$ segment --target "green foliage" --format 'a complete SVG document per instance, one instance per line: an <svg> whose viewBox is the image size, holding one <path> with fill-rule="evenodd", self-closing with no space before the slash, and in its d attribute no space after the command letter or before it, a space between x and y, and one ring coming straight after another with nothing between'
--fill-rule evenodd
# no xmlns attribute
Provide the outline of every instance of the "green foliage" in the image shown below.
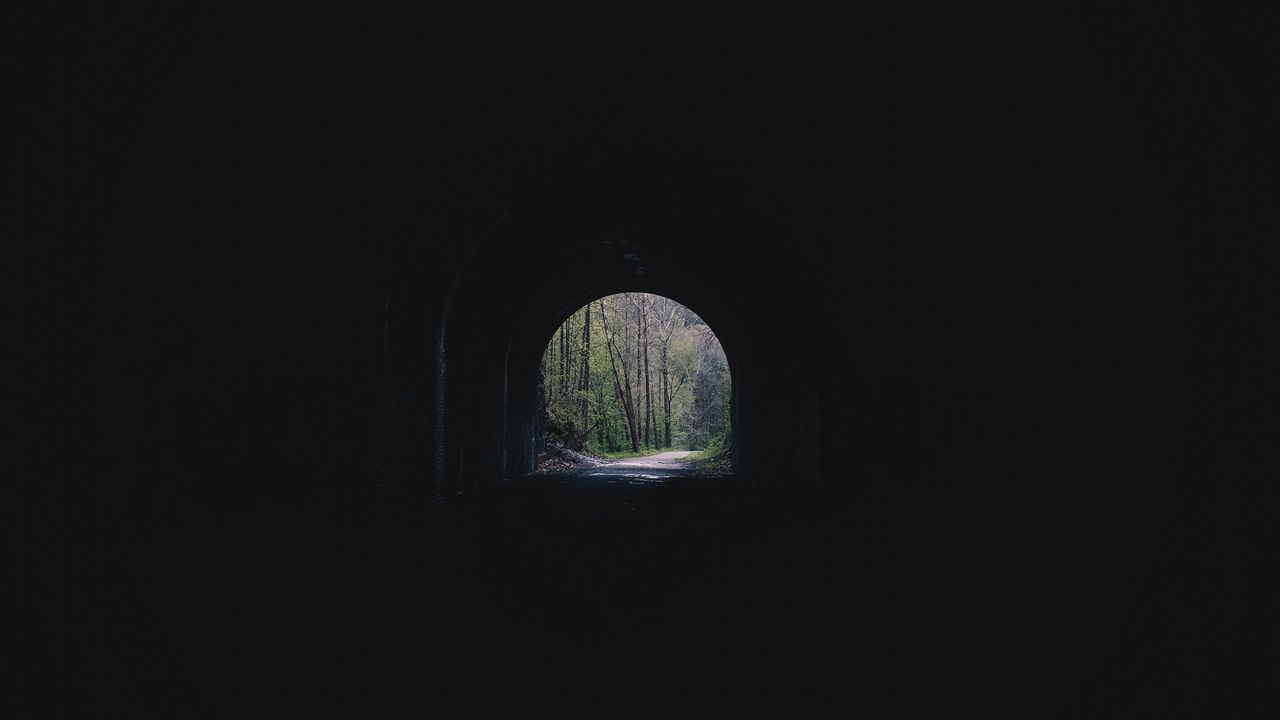
<svg viewBox="0 0 1280 720"><path fill-rule="evenodd" d="M639 452L633 452L629 450L625 450L608 452L594 452L595 455L606 458L613 459L621 459L652 456L656 454L680 450L680 448L663 448L659 449L646 449Z"/></svg>
<svg viewBox="0 0 1280 720"><path fill-rule="evenodd" d="M671 300L648 294L621 294L607 297L571 315L550 339L543 356L541 397L547 440L575 449L609 457L632 457L653 454L669 444L672 449L695 449L706 446L715 438L728 433L730 378L725 356L716 337L695 313ZM633 452L628 426L628 411L621 397L628 392L638 430L640 452ZM601 313L602 303L609 310L608 339ZM583 340L587 346L586 379L583 383ZM583 335L584 319L590 320L589 337Z"/></svg>
<svg viewBox="0 0 1280 720"><path fill-rule="evenodd" d="M685 456L682 460L689 462L695 462L715 459L727 456L730 452L730 441L728 427L713 437L704 449Z"/></svg>

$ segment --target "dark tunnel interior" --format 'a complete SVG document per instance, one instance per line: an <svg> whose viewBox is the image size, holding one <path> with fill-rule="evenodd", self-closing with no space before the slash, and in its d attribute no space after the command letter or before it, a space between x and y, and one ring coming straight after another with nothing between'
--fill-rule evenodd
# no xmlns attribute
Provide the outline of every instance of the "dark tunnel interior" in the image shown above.
<svg viewBox="0 0 1280 720"><path fill-rule="evenodd" d="M578 33L517 19L314 7L302 12L140 4L73 17L24 13L16 102L15 242L7 244L13 354L25 368L9 377L16 467L4 501L21 629L5 673L18 680L11 717L265 717L331 711L380 718L515 700L529 709L636 707L826 709L884 717L978 709L1027 717L1256 717L1279 681L1274 563L1277 342L1276 207L1274 24L1233 9L1122 2L1000 13L965 7L863 11L855 22L771 17L615 23L594 17ZM688 305L716 331L732 372L732 475L672 472L656 483L616 482L623 470L539 472L539 361L555 328L585 303L615 292L652 292Z"/></svg>

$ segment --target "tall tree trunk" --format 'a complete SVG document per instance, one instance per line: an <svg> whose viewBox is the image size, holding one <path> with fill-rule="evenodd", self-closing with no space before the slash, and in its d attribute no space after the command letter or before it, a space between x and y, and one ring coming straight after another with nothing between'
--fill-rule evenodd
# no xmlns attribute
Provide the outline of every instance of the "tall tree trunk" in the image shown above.
<svg viewBox="0 0 1280 720"><path fill-rule="evenodd" d="M569 335L567 340L568 345L569 371L566 377L566 393L572 400L572 395L577 388L578 380L578 349L576 341L575 333L577 329L577 319L576 314L571 314L568 320L569 326Z"/></svg>
<svg viewBox="0 0 1280 720"><path fill-rule="evenodd" d="M612 450L612 443L608 442L611 437L608 419L608 410L604 398L604 390L603 385L598 383L596 390L596 405L598 414L597 427L597 432L599 447L603 449Z"/></svg>
<svg viewBox="0 0 1280 720"><path fill-rule="evenodd" d="M658 311L658 315L662 318L660 333L660 371L661 375L660 394L663 403L664 421L663 435L664 447L672 447L672 442L670 426L671 422L671 401L672 395L669 371L669 349L671 338L676 327L676 314L681 306L665 298Z"/></svg>
<svg viewBox="0 0 1280 720"><path fill-rule="evenodd" d="M635 390L636 396L634 401L637 414L640 414L641 404L641 399L639 395L641 391L642 384L641 372L642 368L641 359L642 329L641 331L641 314L637 303L635 316L636 324L635 367ZM637 417L637 429L641 434L641 439L647 446L647 440L643 435L643 417Z"/></svg>
<svg viewBox="0 0 1280 720"><path fill-rule="evenodd" d="M671 400L670 383L668 361L668 347L665 343L661 349L661 393L663 398L664 412L664 435L665 443L664 447L672 447L671 428Z"/></svg>
<svg viewBox="0 0 1280 720"><path fill-rule="evenodd" d="M589 362L590 354L590 303L584 309L581 354L581 367L578 387L580 394L580 411L582 430L584 436L583 440L585 445L588 422L589 405L588 398L590 387L590 366Z"/></svg>
<svg viewBox="0 0 1280 720"><path fill-rule="evenodd" d="M566 321L568 327L564 328L564 398L568 399L573 391L573 373L578 372L573 360L573 317L571 314Z"/></svg>
<svg viewBox="0 0 1280 720"><path fill-rule="evenodd" d="M639 453L639 440L637 432L635 414L631 394L630 381L625 362L622 362L623 368L620 382L617 364L614 358L614 353L616 349L619 361L623 360L622 352L616 348L608 323L607 310L603 300L601 300L601 313L604 326L607 347L614 378L615 388L620 396L627 421L629 438L632 452Z"/></svg>
<svg viewBox="0 0 1280 720"><path fill-rule="evenodd" d="M645 420L645 429L646 441L653 447L657 447L656 429L653 413L650 368L648 313L647 302L642 313L642 324L644 363Z"/></svg>

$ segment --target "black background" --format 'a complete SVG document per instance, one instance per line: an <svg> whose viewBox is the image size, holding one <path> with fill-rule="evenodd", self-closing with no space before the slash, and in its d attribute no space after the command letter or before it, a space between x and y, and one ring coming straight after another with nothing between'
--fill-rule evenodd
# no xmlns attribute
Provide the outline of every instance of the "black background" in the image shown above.
<svg viewBox="0 0 1280 720"><path fill-rule="evenodd" d="M329 706L334 687L357 709L384 703L445 712L445 695L567 703L607 686L605 709L685 691L724 704L835 702L841 710L1014 707L1022 717L1256 717L1277 682L1273 541L1276 368L1274 23L1223 8L1122 2L1036 11L925 6L833 17L731 13L709 19L637 7L629 14L399 14L359 8L173 10L160 3L63 15L18 12L14 33L17 229L6 244L14 403L10 537L22 630L8 675L19 678L19 717L256 716L262 694L289 708ZM431 502L433 324L468 245L505 212L514 231L475 259L459 290L474 329L483 317L553 309L554 270L590 271L577 238L634 237L663 278L706 277L694 295L723 319L725 343L748 347L739 381L779 423L751 431L748 470L766 489L726 538L752 537L750 583L726 581L714 596L733 625L705 655L698 620L667 615L662 645L619 630L617 644L568 641L537 619L495 627L481 596L510 589L501 572L474 574L500 543L473 529L485 506ZM379 419L388 386L407 394L414 460L378 489ZM787 462L802 411L818 419L822 484L790 483ZM279 625L314 614L342 637L318 655ZM746 318L793 329L801 359L746 336ZM488 397L483 364L454 378L450 397ZM780 361L820 403L774 398ZM458 347L480 358L493 337L468 329ZM463 414L456 437L477 438L489 414ZM395 352L379 355L388 306L395 314Z"/></svg>

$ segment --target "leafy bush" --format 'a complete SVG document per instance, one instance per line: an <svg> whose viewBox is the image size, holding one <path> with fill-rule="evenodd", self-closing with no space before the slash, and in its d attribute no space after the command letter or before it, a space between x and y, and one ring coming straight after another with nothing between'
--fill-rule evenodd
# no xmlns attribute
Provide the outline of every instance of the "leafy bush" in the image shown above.
<svg viewBox="0 0 1280 720"><path fill-rule="evenodd" d="M686 461L699 461L728 460L731 450L731 442L727 426L709 441L705 449L684 457Z"/></svg>

